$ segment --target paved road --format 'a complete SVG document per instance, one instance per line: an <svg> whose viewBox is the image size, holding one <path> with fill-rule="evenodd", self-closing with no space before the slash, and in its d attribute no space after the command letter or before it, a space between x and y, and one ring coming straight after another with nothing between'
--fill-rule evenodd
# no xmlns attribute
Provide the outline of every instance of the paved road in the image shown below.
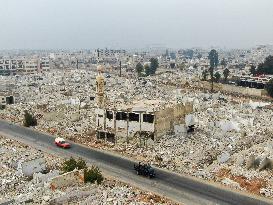
<svg viewBox="0 0 273 205"><path fill-rule="evenodd" d="M136 175L133 169L133 161L130 160L112 153L92 149L73 143L71 149L65 150L56 147L53 143L54 139L52 136L26 128L22 127L0 120L0 135L4 135L18 140L33 146L44 151L56 154L63 157L76 156L84 158L90 163L94 162L106 173L120 179L120 180L129 182L144 189L158 193L183 204L196 205L246 205L266 205L273 204L273 201L240 192L235 192L221 186L209 183L185 176L179 175L160 169L156 169L157 178L151 180L137 175Z"/></svg>

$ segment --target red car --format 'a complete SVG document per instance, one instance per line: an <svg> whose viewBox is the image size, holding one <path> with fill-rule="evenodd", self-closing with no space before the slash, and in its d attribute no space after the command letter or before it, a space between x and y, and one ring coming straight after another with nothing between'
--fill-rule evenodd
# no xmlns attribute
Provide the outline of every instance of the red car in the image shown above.
<svg viewBox="0 0 273 205"><path fill-rule="evenodd" d="M56 138L55 140L55 144L60 147L65 148L69 148L72 146L70 144L66 142L63 138Z"/></svg>

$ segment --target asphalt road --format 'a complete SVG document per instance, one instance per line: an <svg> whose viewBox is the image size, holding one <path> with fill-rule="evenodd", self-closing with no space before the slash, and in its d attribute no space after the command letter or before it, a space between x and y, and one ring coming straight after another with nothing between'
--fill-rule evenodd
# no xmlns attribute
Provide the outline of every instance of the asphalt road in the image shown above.
<svg viewBox="0 0 273 205"><path fill-rule="evenodd" d="M106 173L123 181L131 183L148 191L152 191L159 194L167 197L183 204L196 205L200 204L205 205L266 205L273 204L273 201L263 198L240 192L234 191L213 183L209 183L202 180L198 180L194 178L180 175L160 169L155 168L156 174L156 179L150 179L136 175L133 169L134 162L128 159L115 154L86 147L78 144L72 143L72 147L66 150L59 148L54 145L54 139L52 136L26 128L22 127L0 120L0 134L21 141L44 151L52 153L63 157L76 156L84 158L91 163L95 163Z"/></svg>

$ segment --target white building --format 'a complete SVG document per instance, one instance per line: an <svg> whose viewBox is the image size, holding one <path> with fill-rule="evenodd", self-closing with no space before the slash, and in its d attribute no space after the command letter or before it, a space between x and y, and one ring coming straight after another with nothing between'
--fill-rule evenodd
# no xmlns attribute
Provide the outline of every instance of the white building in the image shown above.
<svg viewBox="0 0 273 205"><path fill-rule="evenodd" d="M49 58L42 58L40 59L0 59L0 75L6 75L25 74L33 74L38 72L49 71L50 67L50 65Z"/></svg>
<svg viewBox="0 0 273 205"><path fill-rule="evenodd" d="M41 57L40 64L40 68L42 72L47 71L51 70L50 69L50 62L49 58L43 57L42 59Z"/></svg>

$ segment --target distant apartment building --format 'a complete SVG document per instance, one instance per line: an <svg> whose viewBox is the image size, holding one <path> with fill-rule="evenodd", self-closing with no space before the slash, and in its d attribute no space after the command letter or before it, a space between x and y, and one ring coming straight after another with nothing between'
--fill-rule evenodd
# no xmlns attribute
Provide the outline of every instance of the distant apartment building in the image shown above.
<svg viewBox="0 0 273 205"><path fill-rule="evenodd" d="M121 50L105 49L98 49L96 50L95 51L95 55L99 61L107 63L111 63L112 64L117 62L119 58L119 61L127 55L125 50Z"/></svg>
<svg viewBox="0 0 273 205"><path fill-rule="evenodd" d="M49 58L42 58L40 59L0 59L0 75L6 75L25 74L33 74L39 72L47 71L50 69L50 65Z"/></svg>
<svg viewBox="0 0 273 205"><path fill-rule="evenodd" d="M38 60L28 59L30 60L23 60L22 63L23 61L23 65L22 67L17 69L17 73L28 74L33 74L38 72L39 64Z"/></svg>
<svg viewBox="0 0 273 205"><path fill-rule="evenodd" d="M45 72L43 71L49 71L50 69L50 62L49 58L46 58L44 57L40 59L40 67L41 71Z"/></svg>
<svg viewBox="0 0 273 205"><path fill-rule="evenodd" d="M17 61L16 60L4 59L0 59L0 75L14 75L16 72L17 65Z"/></svg>
<svg viewBox="0 0 273 205"><path fill-rule="evenodd" d="M252 76L238 76L239 79L237 83L238 86L253 88L260 89L265 89L267 84L273 77L273 76L267 75L263 76L256 76L258 77Z"/></svg>
<svg viewBox="0 0 273 205"><path fill-rule="evenodd" d="M97 55L97 57L108 57L112 56L114 57L118 55L126 55L126 51L125 50L121 50L105 49L98 49L95 51Z"/></svg>

